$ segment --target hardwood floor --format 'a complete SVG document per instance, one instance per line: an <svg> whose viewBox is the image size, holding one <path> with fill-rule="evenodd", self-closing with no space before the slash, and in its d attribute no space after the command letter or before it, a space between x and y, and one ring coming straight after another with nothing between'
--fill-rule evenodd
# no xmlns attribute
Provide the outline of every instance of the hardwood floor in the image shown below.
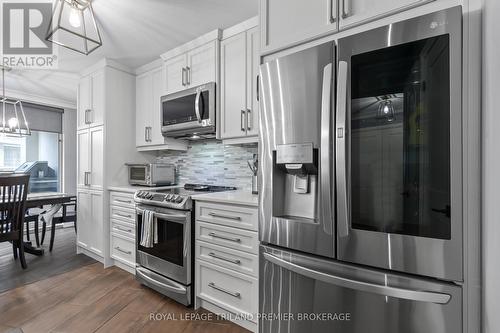
<svg viewBox="0 0 500 333"><path fill-rule="evenodd" d="M185 307L139 284L133 276L115 267L104 269L99 262L30 284L13 289L0 294L0 333L5 332L43 333L48 332L75 332L79 333L92 332L104 333L113 332L125 333L130 332L212 333L243 333L248 331L230 322L221 320L183 320L187 314L205 314L205 310L196 311ZM161 320L150 320L150 313L164 314L168 318Z"/></svg>
<svg viewBox="0 0 500 333"><path fill-rule="evenodd" d="M0 292L1 292L43 279L87 265L97 262L96 261L84 255L76 255L76 236L73 228L61 228L56 230L53 252L49 252L50 232L48 232L43 246L45 250L45 255L38 257L26 253L26 259L28 267L25 271L22 268L19 261L13 259L12 245L8 242L0 243ZM34 235L31 233L31 239L34 243Z"/></svg>

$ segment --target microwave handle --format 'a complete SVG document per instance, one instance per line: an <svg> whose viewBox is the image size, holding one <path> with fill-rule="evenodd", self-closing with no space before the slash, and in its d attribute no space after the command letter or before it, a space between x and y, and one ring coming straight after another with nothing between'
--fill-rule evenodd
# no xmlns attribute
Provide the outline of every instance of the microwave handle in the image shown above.
<svg viewBox="0 0 500 333"><path fill-rule="evenodd" d="M201 88L197 89L195 100L195 113L199 124L200 123L202 122L200 112L199 106L200 102Z"/></svg>

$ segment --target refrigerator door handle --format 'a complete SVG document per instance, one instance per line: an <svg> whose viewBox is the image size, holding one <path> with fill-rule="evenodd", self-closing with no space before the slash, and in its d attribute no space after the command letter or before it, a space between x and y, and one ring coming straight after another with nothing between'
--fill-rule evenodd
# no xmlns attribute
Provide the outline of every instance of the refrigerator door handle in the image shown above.
<svg viewBox="0 0 500 333"><path fill-rule="evenodd" d="M347 237L349 233L349 213L347 200L348 196L347 185L347 139L348 133L346 129L347 94L348 78L348 64L344 61L339 61L338 75L337 98L336 131L335 135L336 145L335 158L336 162L336 177L337 193L338 203L337 201L339 223L338 228L339 237Z"/></svg>
<svg viewBox="0 0 500 333"><path fill-rule="evenodd" d="M332 85L332 63L328 63L324 68L323 73L322 91L321 114L321 129L320 166L321 186L320 190L322 211L322 220L324 231L331 236L333 233L333 224L331 184L331 171L332 169L330 160L331 154L331 140L330 136L331 130L331 99L332 93L331 89Z"/></svg>
<svg viewBox="0 0 500 333"><path fill-rule="evenodd" d="M270 262L286 269L290 271L312 279L335 285L344 288L386 296L395 298L439 304L446 304L450 301L451 297L449 294L425 291L415 290L393 287L355 280L332 275L318 271L296 264L275 256L268 253L263 253L264 258Z"/></svg>

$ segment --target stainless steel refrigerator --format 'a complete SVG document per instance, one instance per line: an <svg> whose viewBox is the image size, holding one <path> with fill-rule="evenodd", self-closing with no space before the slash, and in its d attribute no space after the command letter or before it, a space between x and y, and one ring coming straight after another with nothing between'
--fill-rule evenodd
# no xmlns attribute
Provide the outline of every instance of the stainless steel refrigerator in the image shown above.
<svg viewBox="0 0 500 333"><path fill-rule="evenodd" d="M462 236L462 106L461 102L462 70L462 12L460 6L386 26L317 46L266 62L260 68L261 104L259 155L261 163L260 174L260 332L292 332L393 333L462 332L463 241Z"/></svg>

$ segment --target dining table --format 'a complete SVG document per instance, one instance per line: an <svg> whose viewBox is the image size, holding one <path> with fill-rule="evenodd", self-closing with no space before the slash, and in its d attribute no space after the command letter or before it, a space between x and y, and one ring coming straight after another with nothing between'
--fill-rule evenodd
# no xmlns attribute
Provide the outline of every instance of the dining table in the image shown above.
<svg viewBox="0 0 500 333"><path fill-rule="evenodd" d="M25 205L25 210L42 207L47 205L51 205L62 204L69 202L76 197L72 194L56 192L41 192L39 193L29 193L26 200ZM40 247L35 246L29 241L24 241L24 252L37 256L42 256L44 253L44 249Z"/></svg>

